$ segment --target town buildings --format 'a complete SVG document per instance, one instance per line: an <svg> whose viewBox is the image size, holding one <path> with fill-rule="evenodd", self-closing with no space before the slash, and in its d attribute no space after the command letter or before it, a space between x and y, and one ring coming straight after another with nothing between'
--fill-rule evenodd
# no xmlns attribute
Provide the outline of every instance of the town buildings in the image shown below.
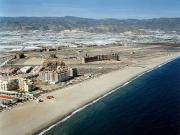
<svg viewBox="0 0 180 135"><path fill-rule="evenodd" d="M0 74L3 75L8 76L6 75L11 75L15 74L18 70L18 68L10 67L1 67L0 70Z"/></svg>
<svg viewBox="0 0 180 135"><path fill-rule="evenodd" d="M111 60L120 61L120 59L119 54L112 54L110 55L101 55L91 56L87 56L82 59L82 63L86 63L91 62L100 61Z"/></svg>
<svg viewBox="0 0 180 135"><path fill-rule="evenodd" d="M28 92L33 91L35 87L31 81L27 79L21 78L5 78L1 77L0 80L0 91L9 92L7 91L12 91L21 92L19 91Z"/></svg>
<svg viewBox="0 0 180 135"><path fill-rule="evenodd" d="M39 72L43 70L44 67L42 66L35 66L31 71L30 73L35 74L39 74Z"/></svg>
<svg viewBox="0 0 180 135"><path fill-rule="evenodd" d="M10 91L17 90L19 86L18 85L18 80L16 79L11 80L3 78L1 78L0 81L0 91Z"/></svg>
<svg viewBox="0 0 180 135"><path fill-rule="evenodd" d="M30 92L34 90L35 88L35 87L32 81L28 79L26 79L22 78L18 80L19 82L18 81L19 91Z"/></svg>
<svg viewBox="0 0 180 135"><path fill-rule="evenodd" d="M57 67L57 69L56 70L42 71L39 73L39 79L43 81L48 82L51 84L55 84L57 83L66 81L74 77L76 77L78 73L76 68L70 68L66 66L67 67Z"/></svg>
<svg viewBox="0 0 180 135"><path fill-rule="evenodd" d="M20 71L22 73L29 73L31 71L32 67L30 66L25 66L21 68Z"/></svg>

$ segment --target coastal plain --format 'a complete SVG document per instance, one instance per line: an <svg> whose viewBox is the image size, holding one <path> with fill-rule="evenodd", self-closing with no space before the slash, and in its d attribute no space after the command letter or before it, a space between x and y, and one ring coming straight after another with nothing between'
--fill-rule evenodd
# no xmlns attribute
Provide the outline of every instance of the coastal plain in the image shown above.
<svg viewBox="0 0 180 135"><path fill-rule="evenodd" d="M73 85L51 92L40 95L45 102L39 103L36 100L30 101L22 105L17 106L8 111L4 111L0 113L0 134L5 135L11 135L18 134L16 135L34 134L39 132L53 124L69 115L73 112L87 104L115 89L119 87L132 79L146 71L150 70L160 65L176 58L180 56L180 51L173 51L169 48L161 49L159 51L158 47L151 47L149 48L145 47L131 48L129 47L121 49L121 54L123 54L120 62L104 61L106 62L96 62L85 64L79 64L77 63L68 65L77 67L81 69L86 69L91 66L91 68L93 67L96 69L107 69L107 72L100 72L100 74L93 78L88 79ZM100 48L96 49L92 51L87 50L89 54L95 52L96 54L105 50L113 50L108 48ZM46 99L47 95L55 96L51 101ZM30 60L26 59L28 60L18 64L28 64ZM137 53L134 55L130 55L133 50ZM119 48L113 48L115 52L115 50L120 50ZM34 54L35 57L38 54ZM105 68L99 68L100 66Z"/></svg>

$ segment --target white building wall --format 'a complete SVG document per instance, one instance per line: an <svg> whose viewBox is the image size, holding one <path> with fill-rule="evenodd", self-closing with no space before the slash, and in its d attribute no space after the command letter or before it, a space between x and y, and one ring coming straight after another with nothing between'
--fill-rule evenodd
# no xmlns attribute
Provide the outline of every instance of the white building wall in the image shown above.
<svg viewBox="0 0 180 135"><path fill-rule="evenodd" d="M2 80L0 82L0 90L3 91L7 91L7 89L8 81Z"/></svg>

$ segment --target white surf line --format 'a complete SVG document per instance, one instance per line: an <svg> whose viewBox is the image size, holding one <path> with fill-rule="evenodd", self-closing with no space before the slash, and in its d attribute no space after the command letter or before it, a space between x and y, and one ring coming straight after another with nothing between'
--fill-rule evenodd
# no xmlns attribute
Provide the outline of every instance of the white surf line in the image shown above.
<svg viewBox="0 0 180 135"><path fill-rule="evenodd" d="M92 105L105 97L115 92L119 89L127 85L138 78L145 74L161 67L164 65L165 65L170 62L174 60L180 58L178 57L176 58L175 58L168 60L169 61L163 63L159 65L154 67L155 68L149 69L148 70L143 72L138 75L137 75L133 78L116 88L102 96L98 98L87 104L76 110L69 115L64 118L58 122L50 126L46 129L42 130L38 135L43 135L50 130L56 126L64 122L79 112L88 107Z"/></svg>

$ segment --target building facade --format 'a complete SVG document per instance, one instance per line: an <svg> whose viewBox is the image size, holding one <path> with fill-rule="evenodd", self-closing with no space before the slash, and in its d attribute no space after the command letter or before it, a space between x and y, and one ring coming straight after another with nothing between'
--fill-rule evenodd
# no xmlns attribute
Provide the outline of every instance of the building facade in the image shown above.
<svg viewBox="0 0 180 135"><path fill-rule="evenodd" d="M120 57L119 54L113 53L115 54L107 55L101 55L91 56L87 56L82 58L82 63L86 63L91 62L100 61L111 60L120 61Z"/></svg>
<svg viewBox="0 0 180 135"><path fill-rule="evenodd" d="M0 80L0 91L12 91L17 90L19 86L18 85L18 80L14 79L15 80Z"/></svg>
<svg viewBox="0 0 180 135"><path fill-rule="evenodd" d="M20 91L29 92L34 90L35 88L35 87L32 82L31 80L21 78L21 79L18 80L18 84L19 88Z"/></svg>
<svg viewBox="0 0 180 135"><path fill-rule="evenodd" d="M62 68L58 67L57 70L49 71L41 71L39 74L39 79L43 81L47 82L51 84L55 84L60 82L64 82L72 78L77 76L78 73L76 68L72 68L66 67Z"/></svg>

